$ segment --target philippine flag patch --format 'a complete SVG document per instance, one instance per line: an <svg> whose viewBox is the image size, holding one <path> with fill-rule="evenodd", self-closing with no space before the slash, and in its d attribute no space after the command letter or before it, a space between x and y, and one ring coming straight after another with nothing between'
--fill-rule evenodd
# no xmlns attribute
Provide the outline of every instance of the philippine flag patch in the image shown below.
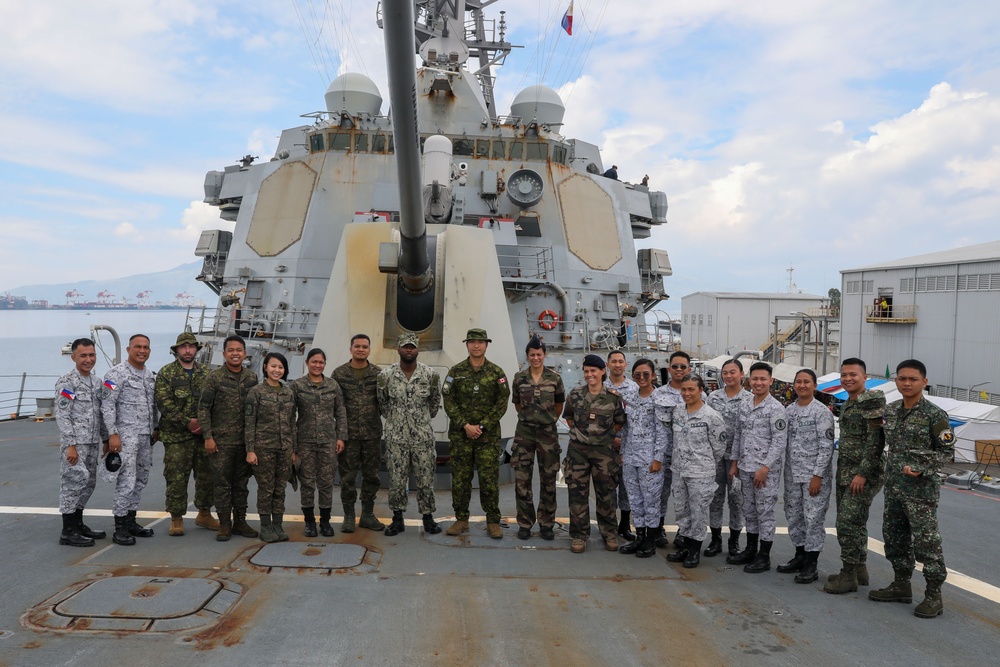
<svg viewBox="0 0 1000 667"><path fill-rule="evenodd" d="M112 380L107 378L104 382L104 386L108 388L108 389L112 391L116 389L116 383Z"/></svg>
<svg viewBox="0 0 1000 667"><path fill-rule="evenodd" d="M61 396L65 397L70 400L75 400L75 392L68 388L63 388L60 393Z"/></svg>

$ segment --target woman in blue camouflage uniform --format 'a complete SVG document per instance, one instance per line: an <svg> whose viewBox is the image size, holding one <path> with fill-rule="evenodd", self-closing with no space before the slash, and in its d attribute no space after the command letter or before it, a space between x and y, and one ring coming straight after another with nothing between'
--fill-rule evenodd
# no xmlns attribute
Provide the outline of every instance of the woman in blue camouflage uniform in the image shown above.
<svg viewBox="0 0 1000 667"><path fill-rule="evenodd" d="M264 381L249 390L245 403L245 416L246 460L253 468L253 473L258 485L257 506L261 522L260 538L265 542L287 541L288 537L282 526L285 503L285 487L290 477L295 439L295 398L291 388L282 382L288 375L287 359L279 353L268 353L263 359Z"/></svg>
<svg viewBox="0 0 1000 667"><path fill-rule="evenodd" d="M660 513L661 488L664 480L663 467L669 456L670 435L664 423L656 417L655 406L653 400L655 369L653 362L648 359L639 359L633 364L632 376L639 389L623 393L627 419L621 433L622 481L626 488L636 530L636 539L621 546L618 552L644 558L654 555L656 551L655 539Z"/></svg>

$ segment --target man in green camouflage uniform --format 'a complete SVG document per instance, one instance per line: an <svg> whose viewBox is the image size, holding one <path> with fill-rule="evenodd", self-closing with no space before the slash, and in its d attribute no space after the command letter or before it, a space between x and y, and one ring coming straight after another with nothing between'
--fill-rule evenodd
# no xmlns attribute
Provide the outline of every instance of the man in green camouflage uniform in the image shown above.
<svg viewBox="0 0 1000 667"><path fill-rule="evenodd" d="M938 474L941 466L952 461L955 436L946 412L922 396L927 383L925 364L916 360L907 360L898 365L896 371L896 385L903 398L888 405L885 412L885 435L888 451L883 527L886 557L892 565L895 575L894 581L886 588L869 591L869 598L878 601L896 601L909 604L912 600L911 579L916 559L922 563L926 587L925 599L915 609L915 616L931 619L943 612L941 589L947 573L943 556L941 535L938 529L937 514L941 480Z"/></svg>
<svg viewBox="0 0 1000 667"><path fill-rule="evenodd" d="M499 496L500 420L507 410L510 389L503 369L484 358L490 340L484 328L468 329L465 341L470 356L450 369L442 387L445 410L449 418L449 438L451 446L452 486L453 508L457 519L447 531L450 536L468 532L469 507L474 470L478 468L480 502L487 519L487 533L491 538L502 539L503 533L500 523Z"/></svg>
<svg viewBox="0 0 1000 667"><path fill-rule="evenodd" d="M211 513L214 491L210 458L205 449L197 414L203 380L208 372L206 367L195 362L195 355L201 347L193 333L185 332L177 337L175 345L170 348L176 360L161 369L156 377L155 398L157 407L160 412L160 434L164 447L164 475L166 483L166 511L171 514L170 536L184 535L183 517L187 510L189 480L193 472L195 482L194 504L198 511L194 525L217 531L221 526Z"/></svg>
<svg viewBox="0 0 1000 667"><path fill-rule="evenodd" d="M589 488L593 477L598 526L608 551L617 551L616 486L620 465L613 445L616 433L624 426L626 417L622 397L609 392L603 384L604 360L596 355L586 355L583 364L585 386L574 388L567 398L563 414L570 429L570 437L564 469L569 499L571 549L572 553L584 553L590 532Z"/></svg>
<svg viewBox="0 0 1000 667"><path fill-rule="evenodd" d="M540 480L537 518L542 539L553 540L556 507L556 482L561 452L556 424L565 401L565 389L561 378L557 373L544 366L545 346L537 336L533 336L525 348L530 367L515 374L511 387L512 401L518 414L518 423L515 431L512 464L515 470L515 485L519 539L528 539L536 519L532 490L532 479L535 459L537 454Z"/></svg>
<svg viewBox="0 0 1000 667"><path fill-rule="evenodd" d="M841 549L842 571L830 577L824 588L827 593L840 594L856 591L859 585L868 585L869 578L866 564L868 535L867 524L871 503L882 487L885 468L883 422L885 399L883 392L865 390L866 366L861 359L851 358L843 361L841 367L841 384L850 397L840 410L840 439L835 483L837 513L836 522L837 536Z"/></svg>
<svg viewBox="0 0 1000 667"><path fill-rule="evenodd" d="M362 478L361 494L362 514L359 526L371 530L383 530L385 526L374 515L374 505L379 485L379 469L382 461L381 452L382 422L380 416L377 391L377 380L382 368L369 362L370 340L366 334L357 334L351 338L351 360L335 369L331 376L339 384L343 393L348 423L348 438L345 443L345 448L338 457L341 481L341 496L344 512L343 531L349 533L355 530L355 504L358 495L356 483L359 470Z"/></svg>
<svg viewBox="0 0 1000 667"><path fill-rule="evenodd" d="M246 537L257 537L258 533L245 522L248 502L248 483L252 473L251 466L246 460L244 411L246 398L249 392L258 382L255 372L243 367L245 356L245 343L241 337L234 335L224 341L223 353L225 365L205 375L198 410L198 418L205 441L205 448L212 460L214 483L214 498L221 526L217 537L218 541L228 541L233 533Z"/></svg>

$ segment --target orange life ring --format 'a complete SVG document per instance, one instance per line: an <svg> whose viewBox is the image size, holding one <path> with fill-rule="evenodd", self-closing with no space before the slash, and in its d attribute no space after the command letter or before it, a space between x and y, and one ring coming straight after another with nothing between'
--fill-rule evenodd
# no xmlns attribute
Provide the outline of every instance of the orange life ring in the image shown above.
<svg viewBox="0 0 1000 667"><path fill-rule="evenodd" d="M542 329L551 330L556 327L559 319L557 314L551 310L544 310L539 317L539 324Z"/></svg>

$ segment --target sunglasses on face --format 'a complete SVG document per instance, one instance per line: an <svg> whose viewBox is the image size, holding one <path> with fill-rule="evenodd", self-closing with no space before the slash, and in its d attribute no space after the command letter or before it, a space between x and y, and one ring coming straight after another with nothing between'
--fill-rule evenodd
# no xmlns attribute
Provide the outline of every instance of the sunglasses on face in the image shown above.
<svg viewBox="0 0 1000 667"><path fill-rule="evenodd" d="M644 379L652 377L654 373L647 371L637 372L633 373L633 378L640 379Z"/></svg>
<svg viewBox="0 0 1000 667"><path fill-rule="evenodd" d="M671 365L670 368L674 370L685 370L689 368L689 366L685 365Z"/></svg>

